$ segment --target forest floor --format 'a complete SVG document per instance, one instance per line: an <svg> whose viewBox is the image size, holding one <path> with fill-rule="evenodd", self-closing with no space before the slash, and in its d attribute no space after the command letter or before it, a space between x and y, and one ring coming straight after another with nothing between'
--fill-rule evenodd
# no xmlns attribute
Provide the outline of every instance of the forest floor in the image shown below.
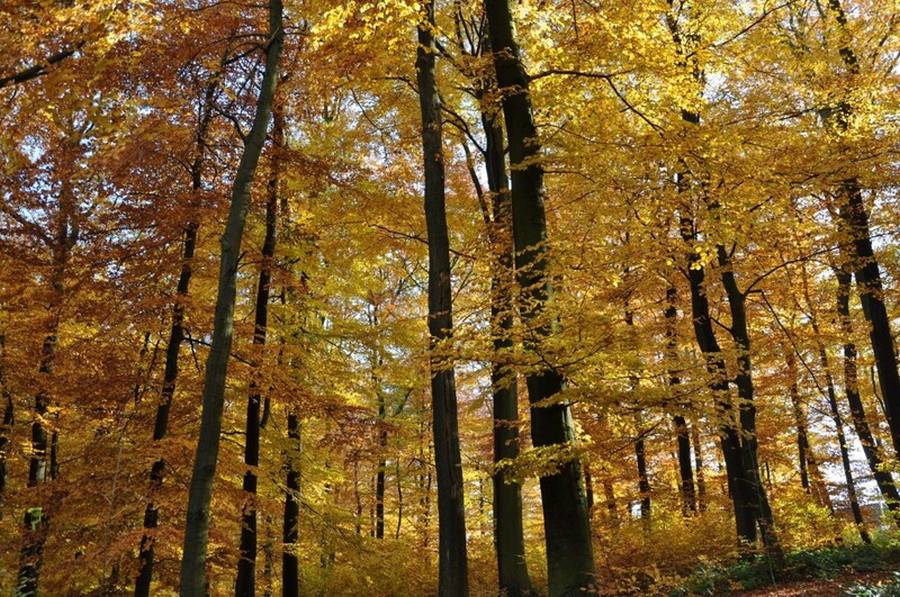
<svg viewBox="0 0 900 597"><path fill-rule="evenodd" d="M891 580L893 573L889 571L879 571L846 573L835 578L821 578L780 583L776 586L771 586L753 590L733 592L727 594L734 597L760 597L764 596L787 597L812 596L821 597L845 597L852 588L860 586L871 587Z"/></svg>
<svg viewBox="0 0 900 597"><path fill-rule="evenodd" d="M842 545L786 553L784 566L779 573L774 574L771 565L764 559L734 563L728 566L706 566L699 568L677 589L669 594L684 597L691 595L724 595L746 597L770 596L789 597L805 595L828 597L900 597L900 545L892 535L886 535L875 545Z"/></svg>

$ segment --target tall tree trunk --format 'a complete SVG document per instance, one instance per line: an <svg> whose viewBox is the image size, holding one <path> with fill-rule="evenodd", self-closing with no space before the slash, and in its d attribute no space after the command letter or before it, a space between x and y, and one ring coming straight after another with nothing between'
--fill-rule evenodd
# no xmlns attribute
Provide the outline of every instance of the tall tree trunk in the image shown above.
<svg viewBox="0 0 900 597"><path fill-rule="evenodd" d="M493 252L491 294L491 329L494 353L491 372L493 407L493 432L494 464L504 460L514 460L519 454L518 386L515 372L504 364L504 356L512 350L514 262L511 201L503 147L503 130L499 116L482 112L481 119L486 140L485 161L492 206L492 219L486 213ZM494 539L497 555L499 590L512 597L531 594L533 590L527 569L523 531L521 484L512 478L505 469L501 468L493 474Z"/></svg>
<svg viewBox="0 0 900 597"><path fill-rule="evenodd" d="M218 456L228 361L231 353L236 286L236 275L244 226L249 205L252 182L266 136L278 75L278 66L284 39L282 20L283 9L281 0L269 0L269 42L266 52L266 64L252 127L245 141L245 146L233 183L231 201L227 224L221 239L221 257L212 342L206 365L200 431L190 486L181 571L180 594L184 597L201 597L206 583L205 565L208 541L209 509Z"/></svg>
<svg viewBox="0 0 900 597"><path fill-rule="evenodd" d="M385 505L386 471L387 462L385 456L388 443L387 430L385 426L386 418L385 397L377 386L376 391L378 399L378 430L377 428L379 457L375 486L375 538L384 539L385 517Z"/></svg>
<svg viewBox="0 0 900 597"><path fill-rule="evenodd" d="M610 473L608 467L604 467L604 476L603 480L604 496L606 503L607 511L610 521L615 525L617 525L619 521L619 516L614 484Z"/></svg>
<svg viewBox="0 0 900 597"><path fill-rule="evenodd" d="M239 558L235 594L240 597L255 595L255 566L257 550L257 513L256 498L258 481L256 471L259 465L260 419L262 396L257 379L251 379L246 413L244 462L246 468L243 479L244 501L242 515ZM277 239L278 200L280 168L279 153L282 149L283 137L282 120L277 110L273 110L272 156L270 177L268 182L265 223L265 234L261 252L261 262L256 297L253 345L260 348L265 346L268 328L268 309L272 276L272 269ZM262 363L257 363L254 373L258 378Z"/></svg>
<svg viewBox="0 0 900 597"><path fill-rule="evenodd" d="M806 492L814 497L817 503L833 512L833 505L822 476L815 453L809 439L807 408L800 396L798 382L798 375L795 356L792 348L785 345L783 349L789 377L789 393L794 421L797 431L798 459L798 465L801 478L801 485Z"/></svg>
<svg viewBox="0 0 900 597"><path fill-rule="evenodd" d="M440 101L435 80L434 6L432 0L425 0L425 21L419 24L416 66L422 122L422 139L425 184L424 201L429 253L428 324L432 355L430 360L434 449L434 455L438 481L439 553L439 594L449 596L468 596L466 538L463 481L458 431L456 390L453 364L435 353L450 343L452 335L452 298L449 241L446 218Z"/></svg>
<svg viewBox="0 0 900 597"><path fill-rule="evenodd" d="M76 220L74 192L69 181L63 181L59 196L59 206L55 218L55 230L51 246L52 260L50 279L50 298L46 333L42 346L31 431L31 455L29 463L28 488L36 488L55 478L57 473L57 448L58 436L55 430L49 434L45 419L51 401L50 386L57 354L60 313L65 294L65 279L72 249L77 241L78 229ZM51 504L42 504L27 509L24 516L23 537L17 587L17 597L29 597L38 594L38 580L44 546L48 531ZM48 466L48 446L49 450L49 471Z"/></svg>
<svg viewBox="0 0 900 597"><path fill-rule="evenodd" d="M4 405L4 411L2 423L0 427L0 521L3 517L4 501L7 482L6 455L14 422L14 405L6 374L6 339L5 334L0 333L0 392Z"/></svg>
<svg viewBox="0 0 900 597"><path fill-rule="evenodd" d="M519 50L513 36L513 23L508 0L486 0L485 6L498 86L503 92L503 104L512 175L511 197L516 270L522 298L521 313L526 332L525 351L531 354L540 353L543 343L553 332L551 323L546 322L545 308L553 293L548 266L547 231L544 205L543 168L539 162L541 149L532 114L528 77L519 57ZM583 594L593 582L594 566L590 527L579 460L574 457L561 465L557 472L542 476L540 480L547 550L550 595ZM546 401L563 390L563 376L558 370L549 368L530 373L527 378L532 424L532 437L535 447L572 446L576 438L570 406L563 401L544 407Z"/></svg>
<svg viewBox="0 0 900 597"><path fill-rule="evenodd" d="M651 489L648 472L645 443L645 432L640 417L636 415L636 438L634 442L635 457L638 475L638 484L640 500L640 514L644 527L645 531L649 531L650 527L651 509Z"/></svg>
<svg viewBox="0 0 900 597"><path fill-rule="evenodd" d="M789 377L789 394L796 431L798 454L798 467L802 487L807 493L811 493L807 458L809 451L807 416L806 410L801 400L799 392L796 360L792 349L784 345L785 359Z"/></svg>
<svg viewBox="0 0 900 597"><path fill-rule="evenodd" d="M842 183L842 191L846 204L841 206L840 213L844 226L852 240L852 260L858 291L864 314L870 326L869 333L878 374L879 385L895 453L900 457L900 379L898 375L897 358L887 310L883 300L883 291L879 268L872 249L867 215L858 183L854 180Z"/></svg>
<svg viewBox="0 0 900 597"><path fill-rule="evenodd" d="M640 412L634 414L635 432L635 437L633 445L638 476L638 485L640 501L640 513L645 533L649 532L650 528L651 508L651 488L649 480L646 456L645 433ZM624 318L628 330L629 342L629 348L637 357L637 341L633 316L626 299ZM639 384L639 379L637 373L630 373L629 378L630 389L629 391L631 403L636 403L636 396ZM626 277L629 271L626 267Z"/></svg>
<svg viewBox="0 0 900 597"><path fill-rule="evenodd" d="M900 509L900 495L890 472L882 469L883 459L868 422L859 390L857 366L857 350L852 340L853 332L849 306L851 274L843 268L836 268L835 272L838 282L837 311L843 339L844 373L844 386L853 425L859 438L871 472L890 512L896 514ZM900 518L895 518L895 524L900 525Z"/></svg>
<svg viewBox="0 0 900 597"><path fill-rule="evenodd" d="M783 554L776 532L772 513L765 488L760 480L756 428L756 411L754 401L754 387L752 375L751 349L746 310L746 295L739 290L730 256L720 244L717 248L722 283L725 288L732 320L730 330L737 352L737 370L735 381L740 401L739 417L742 434L741 448L743 452L744 477L748 485L747 494L755 511L763 542L768 552L780 564L783 558Z"/></svg>
<svg viewBox="0 0 900 597"><path fill-rule="evenodd" d="M733 273L723 262L721 280L725 286L732 317L732 336L738 350L738 370L735 382L740 399L738 425L734 425L725 364L710 323L708 300L704 293L705 274L699 255L693 254L691 245L688 257L695 331L701 350L707 357L707 368L713 376L711 388L718 397L720 432L729 483L729 491L735 506L736 523L739 540L754 544L756 539L756 524L760 525L763 541L780 562L781 556L765 491L759 479L755 430L755 412L744 295L737 291ZM679 58L678 66L688 69L700 92L705 84L702 68L696 58L696 46L700 40L699 35L690 33L684 34L680 29L677 15L669 13L666 18ZM700 188L705 187L704 177L691 172L684 158L679 156L680 168L677 184L679 193L688 190L689 181L686 177L689 173ZM684 240L692 245L696 240L693 213L687 207L681 215L681 233ZM692 127L700 127L701 113L681 105L681 121ZM718 247L720 263L724 254L723 247ZM713 209L703 190L708 209Z"/></svg>
<svg viewBox="0 0 900 597"><path fill-rule="evenodd" d="M697 508L691 459L691 452L689 430L685 417L678 413L673 419L676 436L679 477L679 486L684 514L696 512ZM677 291L675 287L670 285L666 291L666 307L664 314L666 321L667 357L672 365L668 373L670 389L673 395L677 392L677 388L681 382L679 371L675 367L677 360ZM683 407L676 403L675 408L680 409Z"/></svg>
<svg viewBox="0 0 900 597"><path fill-rule="evenodd" d="M838 189L838 196L840 201L838 213L842 230L850 239L844 246L849 255L865 317L870 326L869 333L878 373L878 377L895 453L900 457L900 372L888 314L884 300L883 288L879 266L873 251L869 221L858 177L852 176L842 181ZM860 74L859 60L850 44L847 19L840 0L828 0L828 6L834 15L845 42L839 49L839 53L849 73L854 77ZM837 106L822 109L823 118L827 123L842 132L847 129L852 110L848 101L840 101Z"/></svg>
<svg viewBox="0 0 900 597"><path fill-rule="evenodd" d="M158 444L167 435L170 411L177 383L180 350L184 337L184 309L192 275L192 262L197 240L198 222L190 221L185 225L180 272L176 288L176 298L172 308L172 320L168 343L166 348L162 390L155 417L153 435L154 448L158 450ZM159 523L159 510L154 498L163 485L166 468L165 459L159 455L152 465L149 475L150 482L143 523L144 529L139 551L139 569L135 584L135 597L149 597L152 580L155 552L155 531ZM212 115L212 105L219 77L215 74L205 89L200 121L196 137L196 154L191 166L191 190L195 194L202 190L203 166L207 142L207 136Z"/></svg>
<svg viewBox="0 0 900 597"><path fill-rule="evenodd" d="M395 532L395 539L399 539L401 531L403 518L403 492L401 478L401 466L399 457L396 462L396 471L397 503L397 524Z"/></svg>
<svg viewBox="0 0 900 597"><path fill-rule="evenodd" d="M296 413L290 412L287 418L287 430L289 443L285 458L286 464L286 487L284 509L282 539L283 543L282 560L282 597L299 597L299 574L297 546L299 536L298 530L300 507L300 474L298 463L301 447L300 424Z"/></svg>
<svg viewBox="0 0 900 597"><path fill-rule="evenodd" d="M697 236L691 216L682 213L680 227L682 238L687 245L688 279L690 283L693 326L698 345L705 358L707 370L711 377L709 385L716 402L719 434L725 466L729 493L733 504L738 540L746 547L752 547L757 542L757 512L750 497L751 486L746 479L746 468L744 464L744 453L741 446L741 433L736 423L732 405L725 361L713 330L705 284L705 269L700 262L700 257L692 248ZM687 191L684 180L679 176L679 192Z"/></svg>
<svg viewBox="0 0 900 597"><path fill-rule="evenodd" d="M871 543L870 537L865 527L865 522L861 510L852 471L848 447L844 431L842 417L838 405L834 385L830 373L826 373L827 377L827 387L828 399L831 415L835 425L847 490L849 502L856 526L864 543ZM823 368L828 366L826 353L822 350Z"/></svg>
<svg viewBox="0 0 900 597"><path fill-rule="evenodd" d="M694 448L694 461L696 475L697 489L697 504L699 512L704 512L706 508L706 493L705 478L703 466L702 445L699 430L699 420L695 420L691 426L691 442Z"/></svg>
<svg viewBox="0 0 900 597"><path fill-rule="evenodd" d="M835 426L850 505L854 520L863 542L870 544L871 540L867 531L860 507L853 476L846 437L844 432L842 416L837 402L835 386L831 372L827 351L821 337L815 305L809 296L807 276L804 269L803 286L806 300L809 310L810 321L813 328L821 368L825 377L826 387L826 395L829 405L831 416ZM824 483L820 480L829 508L833 513L833 508L824 487Z"/></svg>
<svg viewBox="0 0 900 597"><path fill-rule="evenodd" d="M263 547L264 561L262 575L262 579L263 597L272 597L273 593L274 577L274 536L272 526L272 517L268 514L264 514L264 540Z"/></svg>
<svg viewBox="0 0 900 597"><path fill-rule="evenodd" d="M694 487L693 470L691 459L690 432L686 419L680 415L674 415L673 421L676 434L678 469L679 473L679 486L683 507L684 514L696 512L697 508L696 496Z"/></svg>

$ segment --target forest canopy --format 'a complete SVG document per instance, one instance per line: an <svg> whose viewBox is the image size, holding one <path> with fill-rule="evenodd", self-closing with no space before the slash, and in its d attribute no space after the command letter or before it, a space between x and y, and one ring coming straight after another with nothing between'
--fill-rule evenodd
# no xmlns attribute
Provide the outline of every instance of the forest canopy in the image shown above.
<svg viewBox="0 0 900 597"><path fill-rule="evenodd" d="M195 0L3 1L0 9L0 283L0 593L20 595L551 595L708 594L723 587L694 582L714 570L757 566L770 581L796 574L798 553L879 553L880 567L900 569L900 382L897 341L900 330L900 5L874 0Z"/></svg>

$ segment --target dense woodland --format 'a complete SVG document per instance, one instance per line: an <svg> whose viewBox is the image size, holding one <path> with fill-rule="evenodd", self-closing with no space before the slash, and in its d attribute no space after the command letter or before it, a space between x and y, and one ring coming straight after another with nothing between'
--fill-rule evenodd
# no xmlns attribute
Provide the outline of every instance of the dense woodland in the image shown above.
<svg viewBox="0 0 900 597"><path fill-rule="evenodd" d="M0 8L0 307L0 592L19 595L564 595L664 593L702 564L763 560L775 572L793 550L898 540L900 417L897 335L900 330L900 92L900 5L891 0L274 0L263 2L198 0L3 1Z"/></svg>

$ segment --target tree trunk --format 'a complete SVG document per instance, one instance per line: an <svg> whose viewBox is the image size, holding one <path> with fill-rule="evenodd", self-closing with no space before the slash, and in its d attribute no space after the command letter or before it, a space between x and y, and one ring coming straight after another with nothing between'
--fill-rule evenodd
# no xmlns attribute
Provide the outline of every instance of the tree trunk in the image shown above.
<svg viewBox="0 0 900 597"><path fill-rule="evenodd" d="M282 538L283 542L282 563L282 597L299 597L299 573L297 547L299 534L298 530L300 507L300 472L297 464L301 448L300 424L297 415L291 411L287 418L287 430L289 443L285 458L286 464L286 489L285 496Z"/></svg>
<svg viewBox="0 0 900 597"><path fill-rule="evenodd" d="M45 420L51 400L49 385L51 381L57 353L60 312L65 295L65 279L72 249L77 241L78 227L75 218L75 200L70 182L64 180L59 196L59 205L55 220L55 231L52 243L52 270L50 276L50 300L46 333L43 343L37 383L38 389L35 395L34 415L31 427L31 455L29 463L28 488L36 488L57 477L57 450L58 436L55 430L49 435ZM48 532L50 509L42 504L27 509L24 517L23 534L17 589L17 597L28 597L38 594L38 580L44 545ZM50 463L48 472L48 455Z"/></svg>
<svg viewBox="0 0 900 597"><path fill-rule="evenodd" d="M386 470L387 462L384 456L388 445L388 437L385 425L386 413L384 397L380 390L376 386L376 392L378 396L378 430L377 428L379 457L378 466L376 474L375 493L375 537L378 539L384 539L385 517L385 506Z"/></svg>
<svg viewBox="0 0 900 597"><path fill-rule="evenodd" d="M848 499L856 526L864 543L870 543L871 539L868 534L859 504L849 456L849 452L844 431L842 416L839 409L836 397L835 385L831 374L830 365L826 349L821 337L815 305L809 296L807 277L804 269L803 287L807 304L810 311L809 315L817 346L820 365L825 377L827 398L832 419L835 425L848 494ZM828 508L834 513L833 507L821 479L818 480L826 499ZM818 471L816 467L815 471L818 477Z"/></svg>
<svg viewBox="0 0 900 597"><path fill-rule="evenodd" d="M855 270L855 278L864 314L870 326L869 333L878 373L878 379L895 453L900 457L900 379L898 375L897 358L887 310L883 300L883 291L879 267L875 259L870 238L868 218L858 183L855 179L842 182L843 204L839 211L844 226L852 238L852 266Z"/></svg>
<svg viewBox="0 0 900 597"><path fill-rule="evenodd" d="M644 525L645 532L650 530L651 506L651 497L650 493L651 489L648 473L644 435L644 430L639 416L636 416L636 438L634 443L634 447L638 476L638 484L640 500L640 515Z"/></svg>
<svg viewBox="0 0 900 597"><path fill-rule="evenodd" d="M697 512L696 496L694 488L693 471L691 460L691 453L689 429L685 417L676 414L673 419L676 433L677 455L680 483L680 491L682 499L684 514Z"/></svg>
<svg viewBox="0 0 900 597"><path fill-rule="evenodd" d="M604 476L603 480L604 496L606 503L607 511L610 521L615 525L617 525L619 521L619 516L614 485L610 474L608 468L604 467Z"/></svg>
<svg viewBox="0 0 900 597"><path fill-rule="evenodd" d="M399 457L396 462L396 475L397 497L397 524L395 532L395 539L399 539L401 531L403 518L403 494L401 478L401 467Z"/></svg>
<svg viewBox="0 0 900 597"><path fill-rule="evenodd" d="M512 350L513 304L512 288L514 279L511 200L503 147L503 129L498 116L482 112L481 119L486 141L485 159L492 214L485 214L493 252L491 294L491 329L494 353L491 372L493 407L493 430L494 464L515 459L519 453L518 385L515 372L503 363L504 356ZM497 554L499 590L512 597L531 594L533 590L528 573L524 547L521 485L501 467L493 476L494 541Z"/></svg>
<svg viewBox="0 0 900 597"><path fill-rule="evenodd" d="M737 372L735 380L740 401L739 417L742 434L741 448L743 452L744 478L748 484L747 493L756 514L763 542L768 552L780 564L784 558L775 529L774 521L765 488L760 480L756 428L756 411L754 401L754 389L750 351L750 341L746 310L746 296L739 290L730 257L721 244L717 248L722 283L726 291L732 321L730 331L737 350Z"/></svg>
<svg viewBox="0 0 900 597"><path fill-rule="evenodd" d="M235 594L240 597L255 595L255 568L257 549L257 515L256 498L258 481L256 471L259 465L261 393L258 382L253 378L250 383L246 416L244 462L246 468L243 480L244 502L242 514L239 560ZM261 262L256 297L253 345L260 348L265 345L268 327L268 309L274 257L277 239L278 193L280 170L279 154L283 140L282 120L277 111L273 109L273 154L266 206L265 234L261 254ZM263 363L257 363L257 370Z"/></svg>
<svg viewBox="0 0 900 597"><path fill-rule="evenodd" d="M640 501L640 514L645 533L650 532L651 504L650 485L646 458L645 433L640 412L634 414L635 432L635 439L633 443L638 479L638 485ZM630 310L626 299L624 318L628 330L629 340L629 350L637 355L637 340L634 328L633 314ZM637 373L633 373L629 375L630 393L630 399L632 403L636 403L636 394L639 384L639 379ZM626 275L630 271L626 267Z"/></svg>
<svg viewBox="0 0 900 597"><path fill-rule="evenodd" d="M792 349L784 345L783 347L789 378L789 393L795 426L797 430L798 466L802 488L809 494L811 490L807 458L809 452L809 448L806 410L801 402L797 380L796 360Z"/></svg>
<svg viewBox="0 0 900 597"><path fill-rule="evenodd" d="M199 223L192 221L185 224L181 268L176 288L176 299L172 308L172 320L166 352L161 397L156 411L153 435L154 449L167 434L170 412L179 372L179 356L184 337L184 304L189 291L192 274L192 261L196 245ZM153 499L163 485L166 466L164 458L160 455L151 467L149 478L150 482L143 523L144 529L139 551L139 571L135 583L135 597L150 597L155 552L155 531L159 523L159 510ZM215 91L218 85L218 75L205 88L201 117L196 136L196 155L191 167L191 190L197 194L202 188L203 165Z"/></svg>
<svg viewBox="0 0 900 597"><path fill-rule="evenodd" d="M273 593L274 575L274 537L272 527L272 518L267 513L264 517L264 541L263 546L264 560L262 576L263 597L272 597Z"/></svg>
<svg viewBox="0 0 900 597"><path fill-rule="evenodd" d="M697 508L691 459L690 439L688 425L683 415L674 415L673 419L676 436L679 477L679 485L684 515L690 512L696 512ZM676 329L677 317L677 289L673 286L669 286L666 291L666 298L667 304L664 314L666 321L667 356L673 366L669 370L669 386L674 396L681 381L679 371L674 368L677 361L677 333ZM682 405L676 404L675 409L681 409Z"/></svg>
<svg viewBox="0 0 900 597"><path fill-rule="evenodd" d="M878 377L895 453L900 457L900 373L887 310L884 301L883 287L878 263L874 255L868 216L858 178L853 175L841 182L838 192L840 203L838 211L842 230L851 240L845 246L851 257L850 266L854 272L863 312L870 326L869 333L878 372ZM846 129L849 123L851 108L848 102L842 100L837 106L822 109L823 119L830 125L842 131ZM860 70L858 58L848 42L838 48L841 58L851 75L859 75ZM828 5L846 39L849 39L846 15L839 0L829 0Z"/></svg>
<svg viewBox="0 0 900 597"><path fill-rule="evenodd" d="M503 104L512 173L512 191L511 195L516 269L522 299L521 312L526 334L525 351L531 354L540 353L542 344L552 333L552 325L542 320L546 318L545 307L553 293L548 267L546 217L543 202L543 169L539 162L541 149L532 115L528 77L520 60L518 47L513 37L513 23L508 0L486 0L485 8L498 85L503 92ZM540 480L547 550L550 595L583 594L593 582L594 566L590 527L579 460L574 457L562 465L556 473L542 476ZM570 446L575 443L575 430L569 405L560 401L545 407L545 401L559 394L563 388L563 375L553 368L528 374L527 381L532 420L532 437L535 447Z"/></svg>
<svg viewBox="0 0 900 597"><path fill-rule="evenodd" d="M695 420L691 426L691 442L694 448L694 454L697 488L697 502L699 511L704 512L706 508L706 490L703 465L702 447L699 430L699 420Z"/></svg>
<svg viewBox="0 0 900 597"><path fill-rule="evenodd" d="M719 434L725 466L729 493L733 504L738 539L746 548L755 545L757 540L757 511L749 497L750 485L746 480L746 470L741 442L741 435L736 423L732 406L725 362L713 330L705 284L705 270L700 261L699 255L693 250L696 234L692 218L682 213L680 228L683 240L687 243L688 279L690 284L693 326L698 345L706 360L706 368L711 377L709 385L716 401ZM679 193L686 190L683 178L679 176Z"/></svg>
<svg viewBox="0 0 900 597"><path fill-rule="evenodd" d="M5 334L0 334L0 395L4 403L4 410L2 426L0 426L0 520L2 520L7 479L6 460L8 446L14 423L14 404L5 374L6 354Z"/></svg>
<svg viewBox="0 0 900 597"><path fill-rule="evenodd" d="M266 135L278 76L278 62L281 54L284 36L281 0L269 0L269 33L270 41L266 50L266 64L252 128L245 141L245 147L234 179L228 220L221 241L221 258L212 342L206 365L200 432L189 492L188 509L181 566L181 581L180 594L184 597L201 597L206 583L205 565L208 541L209 509L218 456L228 361L231 353L236 286L236 276L244 227L250 199L250 190Z"/></svg>
<svg viewBox="0 0 900 597"><path fill-rule="evenodd" d="M589 465L586 463L583 465L584 469L585 487L587 506L588 504L589 517L593 519L593 511L595 500L593 489L593 479Z"/></svg>
<svg viewBox="0 0 900 597"><path fill-rule="evenodd" d="M882 470L883 459L866 417L865 410L859 391L857 365L857 351L852 339L853 332L849 306L851 274L842 268L836 268L835 272L838 282L837 310L843 338L844 372L844 385L853 425L859 438L871 472L890 512L896 514L900 508L900 494L889 471ZM895 524L900 525L900 519L895 519Z"/></svg>
<svg viewBox="0 0 900 597"><path fill-rule="evenodd" d="M430 360L434 449L438 486L439 547L439 594L443 596L468 596L466 537L463 483L458 431L456 390L453 364L435 353L448 345L452 336L452 298L449 241L446 218L440 101L435 80L434 6L431 0L425 2L425 21L418 26L418 43L416 65L422 123L422 139L425 184L424 199L429 254L428 325L432 355Z"/></svg>
<svg viewBox="0 0 900 597"><path fill-rule="evenodd" d="M826 371L828 400L832 417L836 430L848 495L848 499L856 526L864 543L871 543L870 537L865 527L865 522L860 507L852 471L848 447L843 427L842 417L837 402L835 388L828 369L827 355L823 348L821 352L822 364Z"/></svg>

